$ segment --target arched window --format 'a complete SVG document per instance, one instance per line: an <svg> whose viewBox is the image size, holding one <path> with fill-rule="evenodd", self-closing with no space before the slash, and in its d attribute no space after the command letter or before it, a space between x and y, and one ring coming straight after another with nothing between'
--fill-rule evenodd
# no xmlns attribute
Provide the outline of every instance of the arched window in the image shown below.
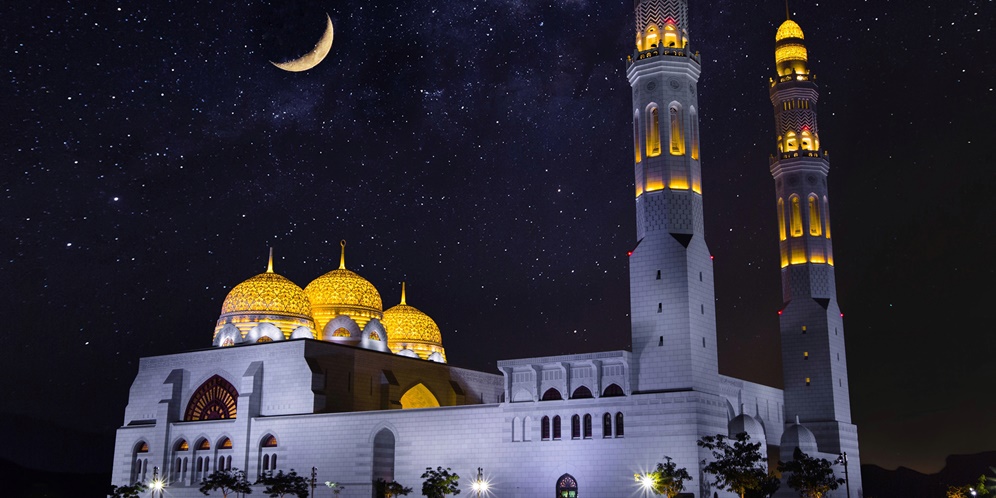
<svg viewBox="0 0 996 498"><path fill-rule="evenodd" d="M270 470L269 460L269 456L270 455L267 454L263 455L263 459L262 470L265 472Z"/></svg>
<svg viewBox="0 0 996 498"><path fill-rule="evenodd" d="M813 146L814 144L812 135L807 130L803 130L801 134L801 150L814 150Z"/></svg>
<svg viewBox="0 0 996 498"><path fill-rule="evenodd" d="M418 383L407 391L402 396L400 400L402 409L409 409L422 408L439 407L440 405L438 401L429 389L423 383Z"/></svg>
<svg viewBox="0 0 996 498"><path fill-rule="evenodd" d="M646 29L645 41L643 45L642 50L648 50L657 46L659 34L656 24L650 24Z"/></svg>
<svg viewBox="0 0 996 498"><path fill-rule="evenodd" d="M550 440L550 419L548 416L544 416L541 421L541 440Z"/></svg>
<svg viewBox="0 0 996 498"><path fill-rule="evenodd" d="M603 416L603 438L612 438L612 417L610 413L605 413Z"/></svg>
<svg viewBox="0 0 996 498"><path fill-rule="evenodd" d="M556 489L556 494L557 498L576 498L578 495L578 486L576 481L570 474L565 474L558 478Z"/></svg>
<svg viewBox="0 0 996 498"><path fill-rule="evenodd" d="M660 155L660 137L659 110L656 105L651 104L647 111L646 142L647 157L654 157Z"/></svg>
<svg viewBox="0 0 996 498"><path fill-rule="evenodd" d="M790 214L791 236L794 237L801 237L803 232L802 227L801 211L800 200L798 196L794 195L790 198L791 208Z"/></svg>
<svg viewBox="0 0 996 498"><path fill-rule="evenodd" d="M691 155L692 159L697 160L699 159L699 139L698 118L696 109L693 106L690 110L691 140Z"/></svg>
<svg viewBox="0 0 996 498"><path fill-rule="evenodd" d="M580 386L572 393L571 398L574 399L584 399L593 398L591 391L585 386Z"/></svg>
<svg viewBox="0 0 996 498"><path fill-rule="evenodd" d="M786 227L785 223L784 202L783 198L779 198L777 202L778 230L779 228L779 240L783 241L786 240Z"/></svg>
<svg viewBox="0 0 996 498"><path fill-rule="evenodd" d="M514 417L512 421L512 441L515 442L521 441L521 432L522 428L520 419L518 417Z"/></svg>
<svg viewBox="0 0 996 498"><path fill-rule="evenodd" d="M261 447L268 448L274 448L278 446L276 438L272 435L268 435L265 439L264 437L262 444L261 442Z"/></svg>
<svg viewBox="0 0 996 498"><path fill-rule="evenodd" d="M620 437L624 436L624 417L621 412L617 412L615 419L615 437Z"/></svg>
<svg viewBox="0 0 996 498"><path fill-rule="evenodd" d="M233 445L231 440L225 436L218 444L219 449L232 449Z"/></svg>
<svg viewBox="0 0 996 498"><path fill-rule="evenodd" d="M828 240L831 238L829 216L828 199L824 196L823 200L825 229L825 236Z"/></svg>
<svg viewBox="0 0 996 498"><path fill-rule="evenodd" d="M678 106L674 105L669 107L670 125L670 151L671 155L683 155L685 151L681 112Z"/></svg>
<svg viewBox="0 0 996 498"><path fill-rule="evenodd" d="M372 481L379 479L389 482L394 481L395 475L395 459L396 439L393 432L385 428L380 430L374 437L374 453L372 474L371 477Z"/></svg>
<svg viewBox="0 0 996 498"><path fill-rule="evenodd" d="M798 150L798 146L796 133L791 131L786 134L785 143L785 151L789 152Z"/></svg>
<svg viewBox="0 0 996 498"><path fill-rule="evenodd" d="M621 387L617 384L614 383L607 386L603 392L602 397L609 397L624 396L625 394Z"/></svg>
<svg viewBox="0 0 996 498"><path fill-rule="evenodd" d="M552 430L553 434L552 436L554 440L561 440L561 417L558 415L554 417L552 423Z"/></svg>
<svg viewBox="0 0 996 498"><path fill-rule="evenodd" d="M580 439L581 435L581 424L580 415L574 414L571 419L571 435L572 439Z"/></svg>
<svg viewBox="0 0 996 498"><path fill-rule="evenodd" d="M544 392L541 400L543 401L558 400L562 400L563 398L560 392L555 388L551 388Z"/></svg>
<svg viewBox="0 0 996 498"><path fill-rule="evenodd" d="M662 47L678 47L678 38L676 26L672 23L668 22L670 23L665 24L663 38Z"/></svg>
<svg viewBox="0 0 996 498"><path fill-rule="evenodd" d="M638 111L634 113L633 122L634 146L635 162L639 163L642 159L641 155L639 121L639 113Z"/></svg>
<svg viewBox="0 0 996 498"><path fill-rule="evenodd" d="M811 236L819 236L822 232L822 223L820 213L819 199L814 195L810 195L808 198L809 212L809 232Z"/></svg>
<svg viewBox="0 0 996 498"><path fill-rule="evenodd" d="M523 441L531 441L531 431L532 419L530 416L526 416L523 421L522 433L523 437Z"/></svg>
<svg viewBox="0 0 996 498"><path fill-rule="evenodd" d="M146 480L145 473L147 472L149 447L148 443L144 441L138 441L134 447L132 457L132 463L131 482L144 481Z"/></svg>
<svg viewBox="0 0 996 498"><path fill-rule="evenodd" d="M236 413L238 393L232 384L216 374L203 383L194 393L188 403L183 421L194 421L236 418Z"/></svg>
<svg viewBox="0 0 996 498"><path fill-rule="evenodd" d="M592 439L592 418L590 414L585 414L583 418L583 435L584 439Z"/></svg>
<svg viewBox="0 0 996 498"><path fill-rule="evenodd" d="M202 439L199 443L197 449L200 450L209 450L210 448L210 444L208 440L206 439Z"/></svg>
<svg viewBox="0 0 996 498"><path fill-rule="evenodd" d="M277 439L271 433L262 438L260 445L260 457L262 473L271 472L277 469L277 455L275 452L278 447Z"/></svg>

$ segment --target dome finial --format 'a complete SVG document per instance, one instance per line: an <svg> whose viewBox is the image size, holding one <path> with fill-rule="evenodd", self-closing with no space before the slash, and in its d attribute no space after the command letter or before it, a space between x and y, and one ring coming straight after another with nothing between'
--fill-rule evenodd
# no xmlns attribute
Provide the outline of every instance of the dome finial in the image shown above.
<svg viewBox="0 0 996 498"><path fill-rule="evenodd" d="M789 20L790 18L790 12L789 7L788 0L785 0L786 14L786 19Z"/></svg>
<svg viewBox="0 0 996 498"><path fill-rule="evenodd" d="M271 246L269 249L269 256L267 269L267 273L273 273L273 249Z"/></svg>
<svg viewBox="0 0 996 498"><path fill-rule="evenodd" d="M340 243L341 247L341 254L340 265L339 269L345 269L345 249L346 241L342 239Z"/></svg>
<svg viewBox="0 0 996 498"><path fill-rule="evenodd" d="M405 305L406 305L406 298L405 283L403 280L402 284L401 297L400 304Z"/></svg>

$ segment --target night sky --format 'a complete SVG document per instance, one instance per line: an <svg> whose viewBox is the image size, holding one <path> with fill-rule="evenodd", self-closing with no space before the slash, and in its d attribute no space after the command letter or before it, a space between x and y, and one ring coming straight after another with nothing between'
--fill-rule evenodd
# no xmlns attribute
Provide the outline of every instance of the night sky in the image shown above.
<svg viewBox="0 0 996 498"><path fill-rule="evenodd" d="M378 286L386 308L399 302L401 281L407 281L407 302L435 318L451 364L495 373L500 359L629 348L627 251L635 245L630 92L624 61L634 48L632 0L501 0L197 2L45 1L4 3L0 15L0 316L4 322L0 360L0 417L23 416L113 440L140 357L208 348L221 305L230 287L265 270L268 248L275 248L275 270L301 286L339 265L339 240L346 239L346 266ZM820 140L832 158L829 182L838 296L845 318L853 421L858 425L863 463L936 472L947 454L996 450L996 331L992 318L996 247L993 21L993 0L952 1L841 0L791 3L792 18L802 26L820 91ZM707 242L714 255L721 373L781 387L777 310L781 305L774 190L767 157L776 150L767 80L774 74L773 37L786 12L781 1L690 0L690 46L703 54L699 96ZM308 52L322 33L326 11L335 25L334 45L325 61L306 73L288 73L270 65ZM110 453L90 465L109 471Z"/></svg>

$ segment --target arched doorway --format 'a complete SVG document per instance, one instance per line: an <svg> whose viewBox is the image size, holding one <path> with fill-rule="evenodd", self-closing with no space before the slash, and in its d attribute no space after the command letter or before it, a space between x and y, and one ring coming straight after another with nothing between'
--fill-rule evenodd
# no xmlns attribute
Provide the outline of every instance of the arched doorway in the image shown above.
<svg viewBox="0 0 996 498"><path fill-rule="evenodd" d="M388 482L394 481L395 459L395 436L390 430L385 428L380 430L374 438L372 478L372 482L377 482L378 478Z"/></svg>
<svg viewBox="0 0 996 498"><path fill-rule="evenodd" d="M576 498L578 495L578 488L577 481L569 474L564 474L557 480L556 491L556 498Z"/></svg>

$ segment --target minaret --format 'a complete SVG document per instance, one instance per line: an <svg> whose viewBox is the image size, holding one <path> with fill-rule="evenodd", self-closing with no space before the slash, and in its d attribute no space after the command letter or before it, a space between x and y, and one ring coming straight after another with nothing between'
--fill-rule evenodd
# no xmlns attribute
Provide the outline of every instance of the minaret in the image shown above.
<svg viewBox="0 0 996 498"><path fill-rule="evenodd" d="M636 0L636 48L627 61L627 77L632 86L637 243L629 257L634 391L644 392L691 389L716 392L718 377L713 269L710 252L704 240L704 232L696 86L700 72L699 55L690 49L688 34L688 10L686 0Z"/></svg>
<svg viewBox="0 0 996 498"><path fill-rule="evenodd" d="M827 151L821 150L817 118L818 88L807 66L808 57L801 28L793 20L787 20L778 28L775 40L776 78L770 82L770 98L774 108L778 153L770 160L770 171L775 181L778 230L781 259L783 306L779 311L784 381L785 420L797 420L815 435L819 452L832 455L847 453L851 491L860 489L860 465L856 427L851 422L843 322L836 296L827 182L829 167ZM791 459L792 448L783 448L781 457Z"/></svg>

